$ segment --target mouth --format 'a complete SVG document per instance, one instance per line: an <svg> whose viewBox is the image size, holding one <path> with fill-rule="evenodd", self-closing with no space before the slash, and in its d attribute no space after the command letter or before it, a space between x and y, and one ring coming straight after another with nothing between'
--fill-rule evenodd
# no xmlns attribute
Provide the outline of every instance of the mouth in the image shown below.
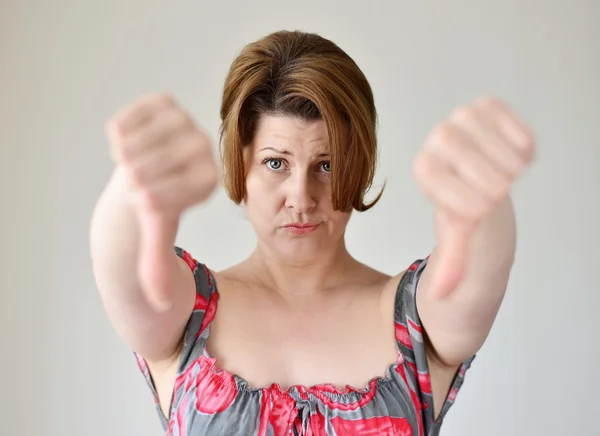
<svg viewBox="0 0 600 436"><path fill-rule="evenodd" d="M283 226L283 229L295 234L308 234L313 232L319 227L320 223L294 223Z"/></svg>

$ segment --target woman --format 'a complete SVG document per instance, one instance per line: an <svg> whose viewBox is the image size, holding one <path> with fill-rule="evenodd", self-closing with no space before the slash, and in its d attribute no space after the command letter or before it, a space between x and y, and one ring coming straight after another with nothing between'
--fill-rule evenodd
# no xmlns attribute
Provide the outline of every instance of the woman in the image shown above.
<svg viewBox="0 0 600 436"><path fill-rule="evenodd" d="M112 324L134 353L156 399L163 424L169 435L436 435L473 358L487 336L504 295L515 252L514 217L508 189L533 157L533 138L526 126L503 104L488 97L458 109L432 131L414 164L416 182L435 207L437 243L431 257L414 262L406 271L390 277L356 261L345 248L344 233L352 211L367 211L380 197L368 204L363 197L372 184L376 160L376 115L371 87L355 63L337 45L316 35L297 32L277 32L245 47L228 71L221 108L223 181L233 202L244 205L257 236L257 247L247 260L221 272L213 271L179 247L173 248L181 214L207 199L218 184L218 170L207 138L169 96L148 95L114 117L108 127L116 169L95 210L90 234L96 283Z"/></svg>

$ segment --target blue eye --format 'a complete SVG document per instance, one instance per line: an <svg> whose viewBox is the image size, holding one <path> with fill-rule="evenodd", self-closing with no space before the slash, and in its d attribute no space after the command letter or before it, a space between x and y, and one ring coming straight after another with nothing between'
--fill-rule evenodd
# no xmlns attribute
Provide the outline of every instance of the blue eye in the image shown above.
<svg viewBox="0 0 600 436"><path fill-rule="evenodd" d="M266 162L267 165L270 170L278 171L282 168L283 164L282 160L280 159L270 159L266 160Z"/></svg>

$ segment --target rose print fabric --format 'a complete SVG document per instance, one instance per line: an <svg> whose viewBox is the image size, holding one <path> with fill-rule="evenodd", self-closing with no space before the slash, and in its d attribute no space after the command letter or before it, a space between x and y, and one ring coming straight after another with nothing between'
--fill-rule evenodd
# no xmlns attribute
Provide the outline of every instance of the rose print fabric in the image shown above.
<svg viewBox="0 0 600 436"><path fill-rule="evenodd" d="M138 364L153 393L161 421L168 436L194 436L215 435L238 436L277 436L284 435L307 436L438 436L443 418L453 403L474 356L464 362L457 372L439 417L434 419L430 380L420 321L417 313L415 295L419 278L427 263L427 259L414 261L398 285L395 304L395 334L400 352L396 363L388 368L385 376L373 378L363 389L348 387L342 392L332 385L294 386L284 391L276 384L263 388L254 388L241 378L224 370L216 370L214 359L207 353L205 346L218 305L219 296L214 279L207 267L193 259L189 253L176 247L177 254L185 260L192 270L195 277L197 293L195 307L186 327L183 347L173 394L170 416L165 417L159 406L154 384L144 359L137 354Z"/></svg>

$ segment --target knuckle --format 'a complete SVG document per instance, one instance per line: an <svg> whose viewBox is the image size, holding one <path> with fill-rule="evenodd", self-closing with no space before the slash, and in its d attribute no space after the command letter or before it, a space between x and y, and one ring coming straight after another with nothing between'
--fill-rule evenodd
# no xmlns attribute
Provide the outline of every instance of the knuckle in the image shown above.
<svg viewBox="0 0 600 436"><path fill-rule="evenodd" d="M435 127L430 134L428 142L431 148L436 149L444 146L450 142L450 140L453 136L452 128L450 123L442 123Z"/></svg>
<svg viewBox="0 0 600 436"><path fill-rule="evenodd" d="M458 128L453 123L447 123L438 128L438 132L434 138L433 149L443 151L442 156L454 155L463 152L464 148L464 143L461 136L457 131Z"/></svg>
<svg viewBox="0 0 600 436"><path fill-rule="evenodd" d="M133 164L135 157L135 146L132 142L128 141L121 141L117 143L117 148L120 159L124 162L128 164Z"/></svg>
<svg viewBox="0 0 600 436"><path fill-rule="evenodd" d="M485 108L493 108L503 106L503 104L500 100L500 99L490 94L487 94L480 97L475 101L475 105L478 107Z"/></svg>
<svg viewBox="0 0 600 436"><path fill-rule="evenodd" d="M466 125L470 125L476 123L478 118L477 109L473 106L463 106L463 107L456 109L451 116L452 119L461 124Z"/></svg>
<svg viewBox="0 0 600 436"><path fill-rule="evenodd" d="M193 120L190 114L183 110L178 110L177 112L176 119L181 126L184 127L188 127L192 128L194 124Z"/></svg>
<svg viewBox="0 0 600 436"><path fill-rule="evenodd" d="M170 94L163 92L155 92L157 93L150 94L148 100L153 103L156 103L158 106L165 107L175 106L175 102L174 98Z"/></svg>
<svg viewBox="0 0 600 436"><path fill-rule="evenodd" d="M520 160L515 160L513 164L508 167L507 172L511 179L515 179L517 177L521 174L525 167L525 162L524 162Z"/></svg>
<svg viewBox="0 0 600 436"><path fill-rule="evenodd" d="M425 153L420 153L415 159L413 165L413 175L420 181L427 179L433 172L433 166L431 158Z"/></svg>
<svg viewBox="0 0 600 436"><path fill-rule="evenodd" d="M212 146L208 139L204 134L199 131L195 131L191 136L191 144L199 158L212 158L213 154Z"/></svg>
<svg viewBox="0 0 600 436"><path fill-rule="evenodd" d="M440 146L444 147L448 154L455 156L458 156L453 159L457 160L459 165L465 165L465 162L459 162L462 160L459 156L466 153L465 149L466 149L465 143L459 139L455 137L450 137Z"/></svg>
<svg viewBox="0 0 600 436"><path fill-rule="evenodd" d="M174 129L184 129L187 127L191 127L193 124L191 116L184 111L179 109L172 109L169 115L169 119L168 124Z"/></svg>
<svg viewBox="0 0 600 436"><path fill-rule="evenodd" d="M535 137L532 132L528 131L524 135L525 137L523 147L523 151L522 153L524 158L527 162L531 162L535 156L535 145L536 141Z"/></svg>

